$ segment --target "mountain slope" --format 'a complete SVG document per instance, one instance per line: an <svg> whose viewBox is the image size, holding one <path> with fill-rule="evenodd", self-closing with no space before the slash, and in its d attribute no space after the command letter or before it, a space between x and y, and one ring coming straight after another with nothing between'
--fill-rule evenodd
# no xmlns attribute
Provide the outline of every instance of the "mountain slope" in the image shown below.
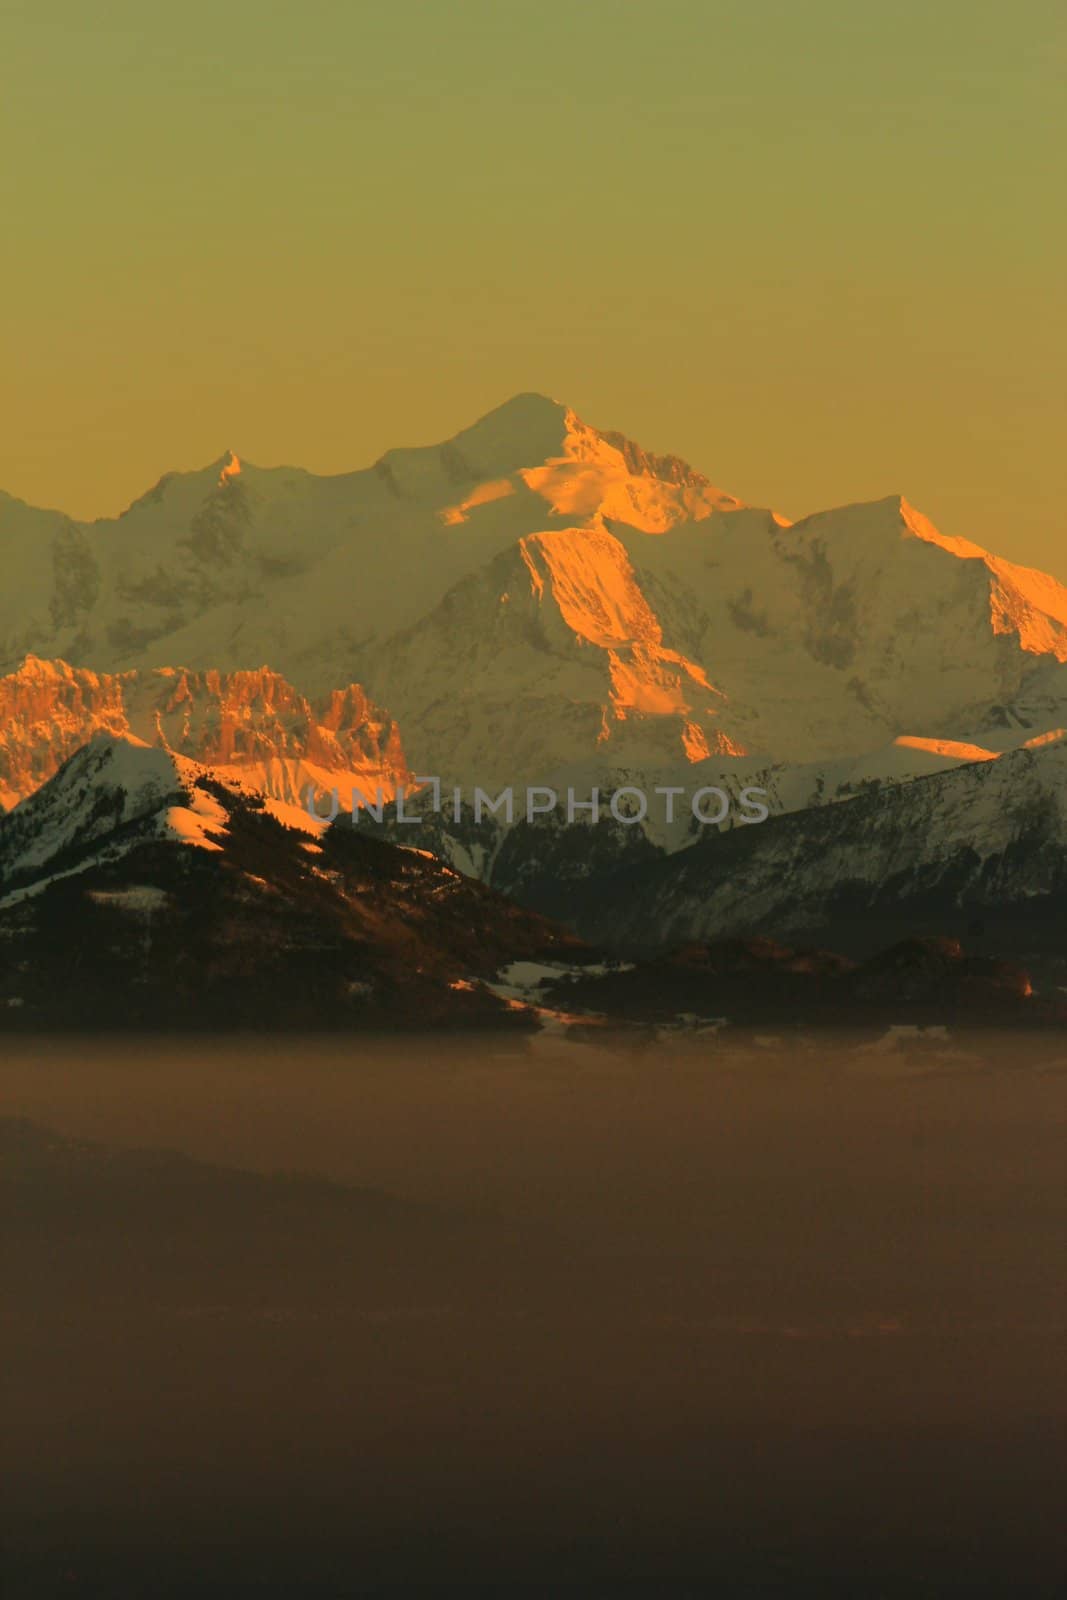
<svg viewBox="0 0 1067 1600"><path fill-rule="evenodd" d="M780 938L814 938L835 948L873 950L900 934L925 933L964 936L977 929L999 955L1062 948L1063 919L1067 913L1067 740L1062 739L899 785L877 786L854 799L774 818L757 828L741 828L700 840L691 849L573 887L570 919L586 936L626 945L770 933Z"/></svg>
<svg viewBox="0 0 1067 1600"><path fill-rule="evenodd" d="M981 724L990 706L1012 704L1046 663L1067 661L1067 590L1049 577L1000 561L963 540L947 540L899 496L882 501L824 512L785 528L768 513L741 511L720 516L709 533L687 527L660 541L621 535L643 590L676 646L700 663L725 696L725 716L745 750L767 752L778 760L805 761L862 753L902 734L957 740ZM1067 718L1056 712L1051 725L1062 726Z"/></svg>
<svg viewBox="0 0 1067 1600"><path fill-rule="evenodd" d="M477 981L510 960L569 951L573 941L424 854L304 821L303 831L283 826L255 795L240 792L191 761L158 748L100 734L70 759L48 783L0 821L0 1024L15 1027L363 1027L500 1025L528 1019Z"/></svg>
<svg viewBox="0 0 1067 1600"><path fill-rule="evenodd" d="M1011 750L1040 750L1067 740L1063 728L1035 735L1016 727L993 730L972 740L946 741L904 736L862 756L798 764L776 762L757 756L714 756L695 762L660 766L573 763L546 773L544 788L557 796L555 805L528 818L524 790L514 788L510 820L499 797L507 785L484 787L475 807L475 785L460 786L458 807L454 790L446 781L437 796L430 785L404 800L403 815L388 805L380 826L364 811L358 825L364 832L429 849L442 860L533 909L565 921L574 920L574 896L582 906L597 884L618 870L664 858L735 829L763 828L767 821L879 793L887 806L899 790L905 826L910 802L905 790L918 780L980 763L1001 761ZM612 813L612 797L621 791L618 818ZM596 793L598 813L595 824L589 805ZM644 798L646 813L641 818L635 792ZM545 792L534 797L539 808L548 805Z"/></svg>

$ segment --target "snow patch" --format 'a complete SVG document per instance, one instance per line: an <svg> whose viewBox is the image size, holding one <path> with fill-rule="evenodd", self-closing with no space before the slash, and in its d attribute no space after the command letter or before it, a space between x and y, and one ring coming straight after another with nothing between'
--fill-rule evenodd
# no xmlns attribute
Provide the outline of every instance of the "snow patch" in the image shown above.
<svg viewBox="0 0 1067 1600"><path fill-rule="evenodd" d="M95 902L133 913L150 914L167 906L170 902L170 897L165 891L150 885L135 885L121 890L89 890L89 898Z"/></svg>
<svg viewBox="0 0 1067 1600"><path fill-rule="evenodd" d="M184 844L211 851L221 852L224 846L217 841L228 833L228 816L226 810L215 797L198 788L194 788L190 796L190 804L185 806L172 806L166 809L163 820L163 829L166 834Z"/></svg>

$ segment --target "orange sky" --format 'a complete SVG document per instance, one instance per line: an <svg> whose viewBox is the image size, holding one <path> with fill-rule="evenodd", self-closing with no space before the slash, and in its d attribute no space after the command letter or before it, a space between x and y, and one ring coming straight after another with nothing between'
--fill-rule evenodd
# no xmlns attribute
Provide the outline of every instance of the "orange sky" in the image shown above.
<svg viewBox="0 0 1067 1600"><path fill-rule="evenodd" d="M653 10L623 0L545 1L527 12L486 0L381 5L318 0L274 13L247 0L186 0L178 14L120 0L5 7L0 50L0 135L4 142L4 318L0 320L0 488L83 517L116 512L168 470L203 465L231 446L252 461L335 471L370 463L386 446L443 439L514 392L535 388L566 400L587 420L689 458L725 489L795 517L829 504L902 492L942 528L1067 577L1059 456L1065 431L1062 165L1066 26L1058 5L902 1L876 13L849 0L664 0Z"/></svg>

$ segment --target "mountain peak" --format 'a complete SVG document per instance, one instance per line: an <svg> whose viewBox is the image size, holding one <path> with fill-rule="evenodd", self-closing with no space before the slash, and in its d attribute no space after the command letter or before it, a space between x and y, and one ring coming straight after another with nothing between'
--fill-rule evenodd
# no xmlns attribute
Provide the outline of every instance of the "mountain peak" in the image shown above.
<svg viewBox="0 0 1067 1600"><path fill-rule="evenodd" d="M71 670L66 662L39 657L31 652L27 652L10 678L22 682L49 682L71 677Z"/></svg>
<svg viewBox="0 0 1067 1600"><path fill-rule="evenodd" d="M567 406L542 394L526 392L515 395L478 419L451 439L448 445L481 477L506 476L522 467L530 466L564 455L570 420L574 415Z"/></svg>
<svg viewBox="0 0 1067 1600"><path fill-rule="evenodd" d="M678 488L712 492L718 509L736 509L742 502L713 488L707 478L679 457L650 452L621 432L592 427L566 404L538 392L522 392L509 399L455 436L445 448L471 469L476 477L505 477L521 470L529 483L529 470L564 462L596 465L614 476L649 478Z"/></svg>
<svg viewBox="0 0 1067 1600"><path fill-rule="evenodd" d="M540 416L565 416L570 409L565 403L538 391L520 391L484 414L473 426L477 426L494 418L509 416L520 422L528 422Z"/></svg>
<svg viewBox="0 0 1067 1600"><path fill-rule="evenodd" d="M184 801L193 764L130 735L120 736L101 731L93 735L52 778L6 816L0 859L0 892L8 893L24 879L54 863L66 869L80 859L94 857L106 838L117 830L155 832L159 815L169 806Z"/></svg>

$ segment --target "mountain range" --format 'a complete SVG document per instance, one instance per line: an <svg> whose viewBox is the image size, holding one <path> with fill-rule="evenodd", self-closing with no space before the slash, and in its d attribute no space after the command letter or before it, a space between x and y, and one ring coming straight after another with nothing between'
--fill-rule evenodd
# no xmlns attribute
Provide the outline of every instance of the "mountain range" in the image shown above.
<svg viewBox="0 0 1067 1600"><path fill-rule="evenodd" d="M391 450L367 470L325 478L294 468L256 468L230 453L198 472L168 474L117 518L86 524L0 496L0 529L7 579L0 603L0 671L16 672L28 654L110 674L163 668L226 674L268 667L314 698L356 683L398 723L413 769L479 781L538 781L559 764L608 756L613 764L651 764L757 752L795 763L862 754L902 735L956 741L1024 720L1032 698L1050 699L1067 723L1067 674L1040 671L1067 662L1067 589L1048 576L991 556L963 538L944 536L900 497L820 513L793 524L774 512L745 507L677 458L651 455L617 434L590 429L567 407L538 395L520 395L441 446Z"/></svg>
<svg viewBox="0 0 1067 1600"><path fill-rule="evenodd" d="M960 931L992 919L1017 951L1025 922L1054 930L1067 892L1067 587L940 531L899 495L789 520L743 504L679 458L653 454L540 395L522 394L439 446L394 449L363 471L323 477L293 467L258 468L229 451L201 471L169 473L119 517L86 524L0 495L0 541L7 579L0 600L0 806L0 917L37 900L26 891L50 859L61 873L115 870L85 850L84 804L117 822L123 849L149 848L120 776L150 787L202 822L207 802L328 850L417 845L441 864L421 871L471 876L598 943L632 947L743 934L813 938L826 931L870 949L883 929ZM426 776L466 790L535 784L608 794L621 785L762 790L770 817L759 827L699 826L683 805L675 822L568 821L560 809L530 822L433 811ZM307 816L308 793L389 801L420 783L421 827L403 828L389 811L379 837L328 844ZM97 777L77 764L90 749Z"/></svg>

